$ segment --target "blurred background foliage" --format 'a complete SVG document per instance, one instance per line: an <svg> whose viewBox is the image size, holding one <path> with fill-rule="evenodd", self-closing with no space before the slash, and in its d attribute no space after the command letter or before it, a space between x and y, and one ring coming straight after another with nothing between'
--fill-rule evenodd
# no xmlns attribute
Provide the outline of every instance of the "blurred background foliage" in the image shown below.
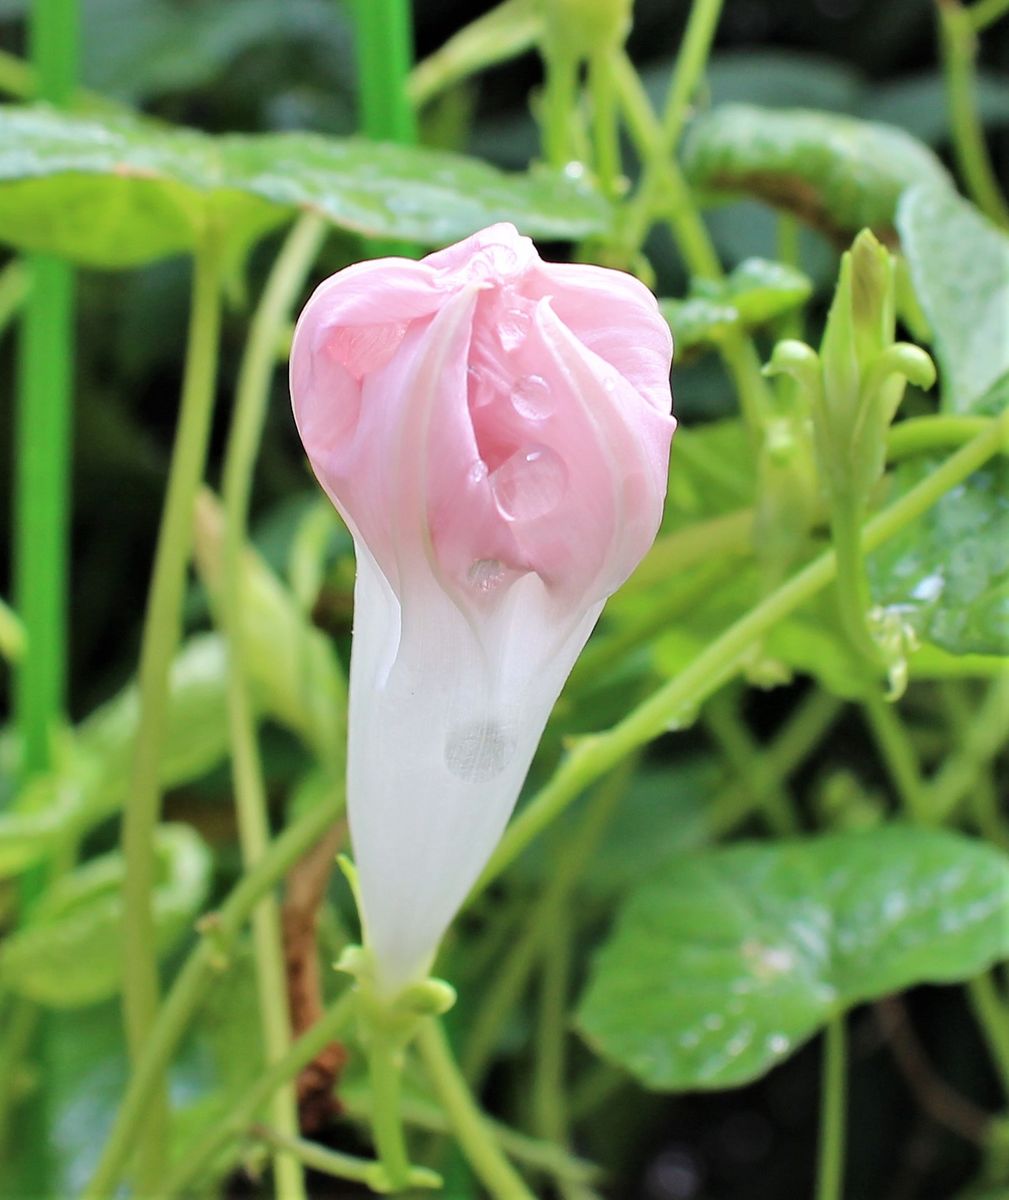
<svg viewBox="0 0 1009 1200"><path fill-rule="evenodd" d="M187 322L189 263L171 259L128 271L80 272L74 423L70 710L81 721L127 685L136 664L144 597L175 421ZM83 86L167 121L214 131L312 130L349 135L357 128L352 25L344 6L328 0L82 0ZM572 1103L588 1112L580 1137L588 1156L608 1163L613 1200L782 1200L803 1195L811 1174L817 1125L818 1055L808 1047L755 1084L712 1094L652 1097L582 1054L587 1081ZM936 45L935 11L925 0L727 0L700 108L737 100L773 108L802 105L891 123L907 130L949 160L949 126ZM863 1013L853 1028L849 1200L1005 1199L1006 1191L964 1191L980 1165L976 1134L985 1108L998 1108L998 1089L961 993L922 988L909 996L914 1035L903 1002ZM48 1014L40 1080L19 1081L28 1094L7 1144L16 1164L0 1189L5 1196L70 1196L83 1185L127 1074L116 1003L104 1001ZM591 943L608 922L614 898L647 867L718 837L733 787L715 717L653 753L631 782L620 814L586 876L584 941ZM349 643L349 540L333 521L305 526L319 499L290 420L285 380L278 372L256 482L253 526L258 552L280 574L297 573L297 549L316 539L305 570L317 559L327 568L312 614L346 659ZM528 95L541 82L541 62L531 52L445 95L424 112L422 140L517 169L538 156L539 138ZM169 769L168 817L194 824L215 850L213 865L193 865L190 883L221 896L239 870L224 745L213 740L222 722L196 708L177 739L207 770ZM821 713L829 737L793 777L794 792L829 823L856 826L877 820L890 784L857 712ZM224 981L172 1071L175 1102L204 1098L185 1118L195 1124L214 1118L205 1096L252 1071L250 995L237 976ZM689 6L684 0L637 0L629 49L655 105L660 107ZM564 733L608 725L626 709L628 685L640 695L640 675L632 661L597 688L590 665L576 673L538 769L542 779ZM1009 22L1002 21L982 41L979 107L1005 182L1009 182ZM713 237L728 269L755 255L776 260L780 230L770 209L747 200L708 212ZM715 354L686 354L674 377L677 412L688 427L733 413L736 397ZM231 397L246 320L278 241L268 237L235 283L225 321L219 393ZM457 1027L474 1020L488 954L479 909L463 919L443 969L460 987ZM486 1089L496 1110L507 1112L534 1034L530 1009L519 1005L509 1014ZM278 720L265 729L267 775L276 812L300 800L295 787L312 760ZM490 4L415 0L416 58L423 58ZM800 231L802 268L813 282L811 342L836 278L837 249L813 231ZM802 683L738 701L758 742L779 730L806 691ZM513 930L562 855L567 830L563 822L515 871L527 897L515 906ZM686 296L690 280L666 232L656 232L647 245L659 296ZM0 462L10 471L13 351L9 337L0 347ZM0 0L0 47L21 53L24 3ZM322 939L335 953L350 915L344 890L334 886ZM360 256L363 246L351 234L335 233L327 242L319 275ZM448 1197L478 1195L461 1163L444 1159ZM195 584L186 603L190 628L209 626L208 596ZM229 410L218 405L209 479L216 482ZM87 837L86 849L97 855L115 845L112 815ZM84 728L100 742L116 738L116 712L107 710ZM674 491L708 486L674 455ZM208 644L190 655L194 680L205 670L217 649ZM673 634L659 651L671 671L685 653ZM0 748L0 800L10 793L9 748ZM0 531L11 528L9 488L0 489ZM914 695L926 736L934 697ZM10 594L7 548L0 556L0 594ZM349 1188L319 1181L317 1195L351 1195ZM253 1194L253 1186L236 1176L230 1195ZM656 793L664 797L662 825L654 823ZM592 1087L607 1099L592 1108Z"/></svg>

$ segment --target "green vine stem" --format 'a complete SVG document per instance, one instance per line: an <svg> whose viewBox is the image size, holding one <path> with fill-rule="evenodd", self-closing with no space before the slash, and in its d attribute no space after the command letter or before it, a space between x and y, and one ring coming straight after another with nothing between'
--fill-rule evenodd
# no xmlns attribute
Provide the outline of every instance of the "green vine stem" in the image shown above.
<svg viewBox="0 0 1009 1200"><path fill-rule="evenodd" d="M541 954L541 972L535 1040L535 1049L531 1104L534 1126L539 1135L563 1145L568 1144L566 1101L566 1070L565 1039L567 1032L568 991L570 980L572 939L574 931L570 904L562 903L556 906Z"/></svg>
<svg viewBox="0 0 1009 1200"><path fill-rule="evenodd" d="M512 863L538 834L564 811L584 788L636 749L695 711L739 666L749 648L774 625L830 584L837 574L837 556L830 549L805 566L713 641L677 676L605 733L579 739L547 785L525 806L511 824L471 895L478 895ZM904 495L866 523L861 542L866 553L873 550L917 518L1003 448L1009 434L1009 412L1005 413Z"/></svg>
<svg viewBox="0 0 1009 1200"><path fill-rule="evenodd" d="M683 260L693 275L706 279L718 279L724 276L721 262L672 150L667 148L668 127L679 135L675 122L680 105L671 103L666 115L672 114L674 123L663 128L657 121L633 65L624 51L614 58L613 68L618 97L638 152L647 166L637 194L626 208L621 237L621 252L629 261L638 252L656 215L665 215ZM723 339L718 349L737 389L744 418L753 433L760 431L771 406L767 382L763 375L760 357L750 336L732 329ZM704 0L691 14L704 8Z"/></svg>
<svg viewBox="0 0 1009 1200"><path fill-rule="evenodd" d="M20 739L20 770L25 777L49 766L50 744L65 703L70 448L74 345L74 275L69 262L41 253L27 259L28 293L23 302L14 461L14 599L31 653L23 657L15 674L13 704L15 725ZM28 40L40 98L58 107L67 104L73 92L77 68L78 18L76 0L37 0L28 11ZM29 901L39 882L30 876L22 893Z"/></svg>
<svg viewBox="0 0 1009 1200"><path fill-rule="evenodd" d="M990 158L976 101L975 67L977 30L971 14L958 0L937 0L941 51L946 88L954 155L969 195L989 218L1004 228L1009 228L1009 208L1002 193Z"/></svg>
<svg viewBox="0 0 1009 1200"><path fill-rule="evenodd" d="M842 1200L844 1171L847 1085L847 1044L844 1014L832 1018L825 1027L821 1091L820 1132L816 1200Z"/></svg>
<svg viewBox="0 0 1009 1200"><path fill-rule="evenodd" d="M1000 995L994 976L990 973L985 973L970 981L967 986L968 999L986 1041L992 1061L999 1075L1005 1097L1009 1102L1009 1003Z"/></svg>
<svg viewBox="0 0 1009 1200"><path fill-rule="evenodd" d="M316 844L342 812L346 796L339 788L323 802L316 804L274 840L257 866L245 874L219 910L204 919L201 926L202 937L185 962L160 1009L143 1052L130 1077L125 1094L94 1174L81 1200L105 1200L113 1194L148 1115L148 1109L169 1064L213 980L227 963L233 944L260 899ZM315 1026L305 1037L317 1032Z"/></svg>
<svg viewBox="0 0 1009 1200"><path fill-rule="evenodd" d="M977 0L968 10L974 30L979 33L999 20L1009 12L1009 0Z"/></svg>
<svg viewBox="0 0 1009 1200"><path fill-rule="evenodd" d="M439 1022L429 1018L421 1027L417 1036L417 1045L427 1073L439 1100L446 1113L458 1143L474 1172L495 1200L535 1200L534 1196L502 1152L483 1113L479 1110L453 1057L445 1034Z"/></svg>
<svg viewBox="0 0 1009 1200"><path fill-rule="evenodd" d="M209 233L195 260L188 342L179 418L158 538L143 630L139 670L140 712L122 828L122 847L125 861L123 955L125 965L123 1000L128 1049L135 1070L144 1054L157 1011L159 986L151 905L155 871L154 831L158 820L161 795L159 772L166 717L168 672L180 638L187 565L191 551L193 506L205 464L215 389L221 300L219 239ZM139 1143L137 1190L150 1195L160 1182L167 1139L167 1097L164 1077L156 1080Z"/></svg>
<svg viewBox="0 0 1009 1200"><path fill-rule="evenodd" d="M1009 732L1009 673L1004 668L991 684L984 700L973 717L956 751L950 755L938 773L930 782L925 794L927 811L936 822L947 821L953 816L958 805L970 792L980 771L1004 749Z"/></svg>
<svg viewBox="0 0 1009 1200"><path fill-rule="evenodd" d="M622 172L613 65L615 52L610 46L595 50L589 61L588 82L592 103L592 122L595 172L604 195L612 199L619 197L622 180Z"/></svg>
<svg viewBox="0 0 1009 1200"><path fill-rule="evenodd" d="M277 1131L261 1125L254 1125L250 1131L251 1136L264 1142L275 1150L295 1158L306 1167L328 1176L362 1183L374 1191L381 1193L401 1190L394 1186L381 1164L327 1149L311 1142L281 1134ZM435 1173L422 1168L409 1168L403 1187L439 1189L441 1180Z"/></svg>
<svg viewBox="0 0 1009 1200"><path fill-rule="evenodd" d="M565 846L564 853L522 931L507 954L491 985L485 992L479 1013L474 1018L463 1056L463 1074L473 1085L481 1081L497 1044L501 1029L518 1004L557 915L564 907L575 885L587 867L603 836L616 807L625 794L628 780L628 769L626 764L601 783L593 796L574 836Z"/></svg>
<svg viewBox="0 0 1009 1200"><path fill-rule="evenodd" d="M224 459L222 491L225 517L222 623L229 647L227 702L234 788L244 869L255 867L264 857L270 839L266 797L242 634L244 623L241 560L245 547L252 478L276 362L274 348L326 233L326 224L317 216L305 215L294 225L277 257L251 324L238 379L235 405ZM279 912L275 897L268 893L253 912L253 937L259 1007L266 1062L282 1058L290 1041L290 1022ZM292 1137L298 1135L297 1105L292 1087L279 1090L271 1101L271 1120L278 1133ZM300 1162L296 1157L279 1152L275 1162L277 1188L284 1197L296 1200L305 1195Z"/></svg>

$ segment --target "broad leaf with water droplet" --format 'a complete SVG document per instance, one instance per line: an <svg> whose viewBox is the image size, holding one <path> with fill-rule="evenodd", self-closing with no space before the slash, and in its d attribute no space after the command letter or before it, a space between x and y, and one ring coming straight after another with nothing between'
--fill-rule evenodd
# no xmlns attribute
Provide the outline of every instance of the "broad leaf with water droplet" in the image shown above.
<svg viewBox="0 0 1009 1200"><path fill-rule="evenodd" d="M952 983L966 980L1009 955L1009 858L989 845L949 832L892 825L868 832L828 835L802 841L740 845L706 851L669 864L640 885L624 905L614 932L598 954L577 1017L584 1036L599 1053L628 1070L647 1087L662 1090L723 1088L757 1079L819 1030L829 1019L860 1003L923 983Z"/></svg>

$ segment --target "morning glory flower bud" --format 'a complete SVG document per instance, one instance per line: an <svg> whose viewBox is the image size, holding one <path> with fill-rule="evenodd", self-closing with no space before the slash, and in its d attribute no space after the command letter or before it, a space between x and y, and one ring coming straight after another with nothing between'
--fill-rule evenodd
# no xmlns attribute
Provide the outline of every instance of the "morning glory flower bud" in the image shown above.
<svg viewBox="0 0 1009 1200"><path fill-rule="evenodd" d="M544 263L530 240L501 223L418 262L391 258L352 265L320 285L298 320L292 351L291 388L296 421L313 469L354 536L358 564L350 684L348 802L365 936L379 991L391 997L425 975L446 928L493 851L512 810L550 711L608 596L624 581L650 546L660 522L673 429L669 381L672 341L652 295L632 276L593 266Z"/></svg>

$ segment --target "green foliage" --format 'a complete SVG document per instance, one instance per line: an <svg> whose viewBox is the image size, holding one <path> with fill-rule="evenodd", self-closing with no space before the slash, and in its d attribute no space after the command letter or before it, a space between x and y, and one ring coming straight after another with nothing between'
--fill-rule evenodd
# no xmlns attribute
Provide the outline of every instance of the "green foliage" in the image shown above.
<svg viewBox="0 0 1009 1200"><path fill-rule="evenodd" d="M1009 463L1003 458L972 477L964 486L945 495L933 509L868 559L874 601L899 612L921 638L957 655L974 653L1009 656ZM936 459L925 458L902 464L895 473L894 488L903 492L925 477L938 464Z"/></svg>
<svg viewBox="0 0 1009 1200"><path fill-rule="evenodd" d="M980 214L977 209L948 190L917 187L908 192L898 210L897 222L917 297L932 327L943 386L943 407L948 411L966 413L979 409L979 402L1009 374L1009 237Z"/></svg>
<svg viewBox="0 0 1009 1200"><path fill-rule="evenodd" d="M123 970L121 932L123 916L122 884L124 864L120 853L110 853L93 859L55 882L42 896L22 928L4 941L0 954L0 984L15 993L44 1005L59 1008L73 1008L111 998L121 989ZM156 844L159 866L153 901L158 956L163 957L180 942L203 907L209 887L213 859L202 839L191 826L162 824L158 830Z"/></svg>
<svg viewBox="0 0 1009 1200"><path fill-rule="evenodd" d="M760 1076L838 1014L856 1005L921 983L965 981L1009 953L1009 860L992 848L949 833L893 826L869 832L713 850L677 861L633 891L621 911L616 931L598 954L578 1015L579 1026L594 1048L635 1075L646 1087L673 1090L734 1086Z"/></svg>
<svg viewBox="0 0 1009 1200"><path fill-rule="evenodd" d="M919 182L947 188L950 181L939 161L919 142L896 128L813 110L773 110L732 103L715 109L698 119L690 131L684 149L684 165L691 183L703 192L725 196L750 195L793 214L831 236L844 240L865 226L884 236L892 233L897 203L904 190Z"/></svg>
<svg viewBox="0 0 1009 1200"><path fill-rule="evenodd" d="M604 231L609 220L606 207L596 194L547 171L510 177L480 162L444 152L301 134L230 135L215 137L189 130L164 128L122 116L99 120L61 115L43 108L6 108L0 130L0 238L17 248L65 255L85 265L110 268L131 266L194 250L209 227L226 243L233 263L261 236L299 211L316 211L340 227L370 237L399 238L431 245L459 239L494 221L509 219L531 235L550 238L577 238Z"/></svg>
<svg viewBox="0 0 1009 1200"><path fill-rule="evenodd" d="M697 346L724 340L725 333L734 329L748 329L763 325L799 307L809 299L813 288L810 280L799 271L784 264L753 258L740 263L724 280L693 280L692 294L683 300L660 300L660 307L673 332L678 355Z"/></svg>

